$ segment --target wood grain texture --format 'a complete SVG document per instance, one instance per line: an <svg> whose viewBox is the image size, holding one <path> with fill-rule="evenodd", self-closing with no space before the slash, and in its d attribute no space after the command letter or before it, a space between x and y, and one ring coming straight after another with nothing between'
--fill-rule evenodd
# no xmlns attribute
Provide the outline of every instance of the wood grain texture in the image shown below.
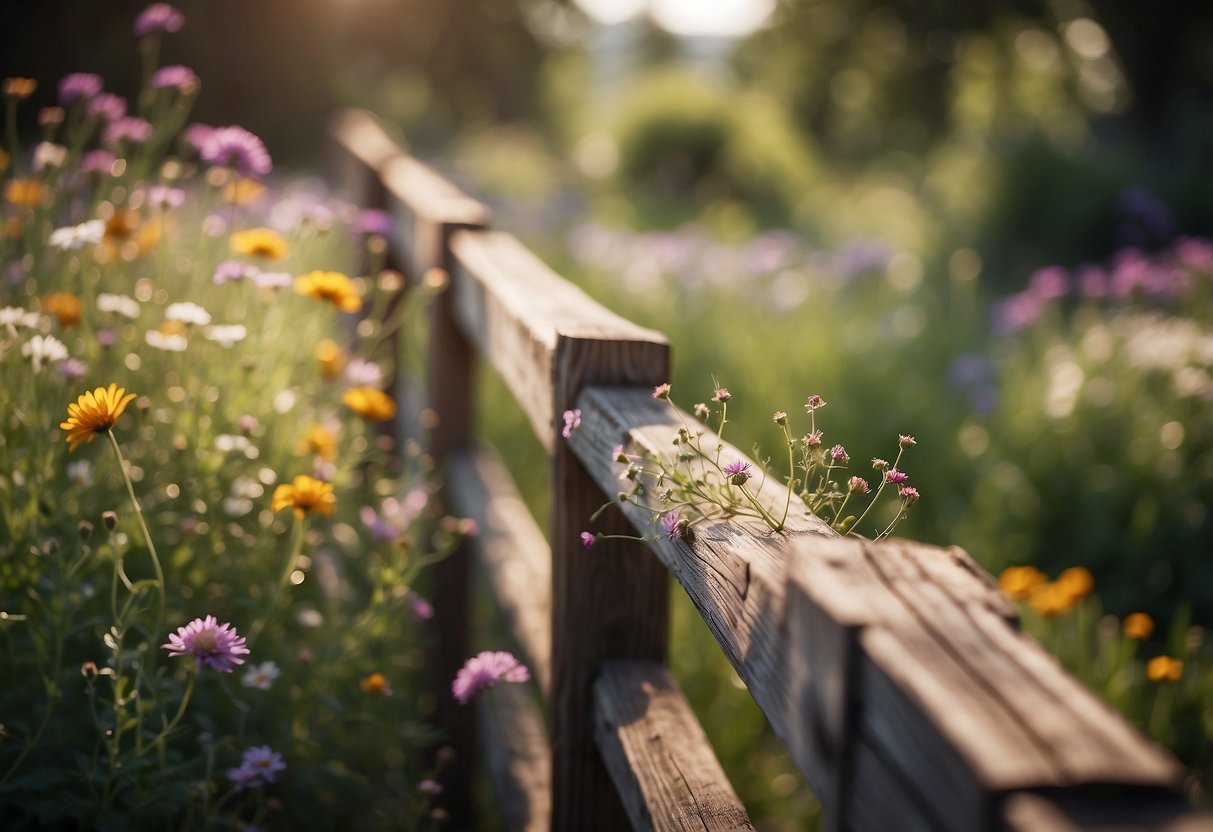
<svg viewBox="0 0 1213 832"><path fill-rule="evenodd" d="M558 336L594 343L615 342L620 346L600 353L595 360L608 362L602 377L620 383L650 383L654 366L668 366L668 343L660 333L635 325L611 312L555 273L511 235L494 232L457 232L450 241L455 260L452 272L454 308L463 332L497 370L527 416L537 437L550 453L555 447L561 413L574 405L556 406L554 387L556 353Z"/></svg>
<svg viewBox="0 0 1213 832"><path fill-rule="evenodd" d="M1003 803L1001 823L993 827L1001 832L1213 832L1213 813L1192 808L1181 798L1173 794L1142 790L1104 789L1031 792L1021 792L1008 795Z"/></svg>
<svg viewBox="0 0 1213 832"><path fill-rule="evenodd" d="M497 795L503 828L509 832L547 832L551 827L551 755L547 734L540 711L528 686L504 683L478 698L477 706L479 729L478 734L482 758Z"/></svg>
<svg viewBox="0 0 1213 832"><path fill-rule="evenodd" d="M728 780L688 702L669 673L657 662L604 662L594 685L594 720L598 746L630 818L633 829L660 832L715 832L719 830L754 830L750 819Z"/></svg>
<svg viewBox="0 0 1213 832"><path fill-rule="evenodd" d="M698 523L690 543L656 534L649 511L627 503L621 509L637 533L653 537L648 545L686 591L722 649L781 740L790 747L813 730L810 713L802 712L789 697L797 660L789 649L784 607L789 546L792 539L834 537L835 533L793 497L787 530L778 534L755 522L727 520ZM665 401L654 401L648 391L590 387L578 399L583 424L567 441L608 499L619 491L621 466L614 461L612 448L621 443L629 454L665 453L679 427L698 423ZM760 494L769 507L781 513L788 492L773 482L768 482ZM745 455L725 442L725 459L745 459ZM706 431L704 447L714 447L716 439Z"/></svg>
<svg viewBox="0 0 1213 832"><path fill-rule="evenodd" d="M337 196L359 207L382 209L385 205L385 191L381 175L384 165L392 158L404 152L398 142L392 139L380 121L367 111L356 109L341 109L329 119L326 169Z"/></svg>
<svg viewBox="0 0 1213 832"><path fill-rule="evenodd" d="M454 452L448 459L444 486L457 513L477 521L479 531L471 544L492 590L493 597L514 640L522 649L527 664L545 697L551 690L551 556L548 542L532 517L497 452L489 446L479 445L473 449Z"/></svg>

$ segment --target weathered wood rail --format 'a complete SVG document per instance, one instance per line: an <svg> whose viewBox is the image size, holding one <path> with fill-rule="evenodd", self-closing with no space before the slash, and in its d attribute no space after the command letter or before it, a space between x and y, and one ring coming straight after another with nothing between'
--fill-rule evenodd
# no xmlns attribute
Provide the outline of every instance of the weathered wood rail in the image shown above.
<svg viewBox="0 0 1213 832"><path fill-rule="evenodd" d="M668 576L681 584L823 805L823 829L1045 832L1213 829L1210 815L1187 807L1179 764L1066 673L1050 655L1019 631L1015 610L966 552L905 542L843 539L806 511L780 535L740 521L698 524L693 542L601 540L586 551L577 539L590 514L619 490L612 449L621 442L632 452L665 450L678 425L695 421L649 393L668 377L669 349L664 336L623 320L556 275L510 235L487 230L489 211L399 148L370 114L348 110L335 116L330 133L331 169L340 193L364 206L388 209L397 224L391 248L395 263L411 282L438 267L450 282L430 310L428 366L429 450L443 470L446 494L454 510L476 520L481 531L466 550L435 572L435 600L440 619L433 669L441 719L464 764L452 770L446 798L456 829L471 825L467 761L477 756L473 724L509 830L736 829L754 828L676 683L666 671ZM474 372L482 362L499 372L550 458L551 535L538 529L495 451L475 441L472 422ZM492 590L502 620L534 674L537 690L507 685L482 700L477 721L452 704L447 689L456 669L469 652L469 588L474 560ZM618 504L594 525L599 532L651 533L648 512ZM559 436L563 411L577 407L583 423L566 441ZM779 505L787 493L768 487L763 494Z"/></svg>

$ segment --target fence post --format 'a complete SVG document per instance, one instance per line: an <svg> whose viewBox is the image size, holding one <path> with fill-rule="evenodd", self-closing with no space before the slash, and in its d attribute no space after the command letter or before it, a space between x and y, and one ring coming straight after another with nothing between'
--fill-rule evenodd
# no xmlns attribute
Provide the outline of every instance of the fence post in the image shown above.
<svg viewBox="0 0 1213 832"><path fill-rule="evenodd" d="M580 542L579 534L590 527L590 516L615 495L605 495L557 432L552 459L552 496L551 547L553 561L552 682L551 723L553 761L552 829L586 831L627 829L630 823L596 747L592 714L592 685L597 668L606 659L632 658L664 661L668 634L668 575L659 560L640 541L600 540L588 551ZM553 366L553 419L559 431L564 411L573 408L581 388L588 384L656 385L668 378L668 346L663 343L614 341L559 334ZM595 531L610 534L636 534L617 507L609 509L593 526Z"/></svg>

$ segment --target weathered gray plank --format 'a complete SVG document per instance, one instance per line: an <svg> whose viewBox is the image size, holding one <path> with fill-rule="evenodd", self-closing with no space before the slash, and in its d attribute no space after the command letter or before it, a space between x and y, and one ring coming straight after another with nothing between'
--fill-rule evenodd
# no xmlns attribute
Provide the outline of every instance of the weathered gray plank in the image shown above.
<svg viewBox="0 0 1213 832"><path fill-rule="evenodd" d="M594 715L597 744L629 816L633 829L661 832L707 832L711 830L753 830L753 825L715 756L700 725L675 681L661 665L651 662L605 662L594 684Z"/></svg>
<svg viewBox="0 0 1213 832"><path fill-rule="evenodd" d="M1173 794L1149 791L1151 790L1103 789L1015 793L1007 796L1002 807L1002 823L994 827L1004 832L1210 832L1213 828L1213 813L1192 808L1181 798Z"/></svg>
<svg viewBox="0 0 1213 832"><path fill-rule="evenodd" d="M949 807L924 805L921 798L877 752L871 745L859 736L850 749L855 780L859 786L846 794L853 798L839 813L839 807L830 807L832 811L845 816L835 827L852 832L937 832L945 826L939 819L941 811L946 813ZM987 827L973 827L970 832L976 832Z"/></svg>
<svg viewBox="0 0 1213 832"><path fill-rule="evenodd" d="M472 543L506 625L524 653L527 664L545 696L551 689L551 555L548 543L520 496L508 471L494 449L483 444L450 455L445 472L445 488L457 513L476 520L480 530Z"/></svg>
<svg viewBox="0 0 1213 832"><path fill-rule="evenodd" d="M558 407L554 400L553 382L558 335L583 341L616 342L620 345L600 359L611 363L607 377L617 379L616 383L630 383L634 369L668 361L668 345L663 335L631 323L602 307L575 286L557 275L511 235L495 232L459 232L454 235L451 245L455 260L452 276L455 313L466 336L496 368L529 419L537 437L549 452L555 447L561 413L574 404ZM641 383L648 383L653 374L649 372Z"/></svg>
<svg viewBox="0 0 1213 832"><path fill-rule="evenodd" d="M436 172L411 156L401 155L387 160L381 169L386 196L386 204L394 219L394 233L392 247L411 281L420 280L431 267L447 268L449 235L455 228L483 228L489 223L490 212L487 206L468 196Z"/></svg>
<svg viewBox="0 0 1213 832"><path fill-rule="evenodd" d="M793 497L787 530L777 535L756 522L732 520L697 523L691 543L657 536L648 511L629 504L622 508L638 533L651 535L650 548L683 586L726 655L781 740L789 747L814 730L808 714L791 705L789 694L794 666L785 627L784 604L789 540L805 537L832 537L836 534ZM613 447L621 442L629 453L666 453L679 426L696 422L664 401L655 401L647 391L592 386L578 399L583 424L567 441L608 498L620 491L620 467L613 459ZM782 512L787 489L769 481L760 494L770 508ZM744 454L726 443L724 459L744 458ZM708 431L704 447L715 447L715 440Z"/></svg>
<svg viewBox="0 0 1213 832"><path fill-rule="evenodd" d="M541 713L528 687L523 685L505 684L497 687L480 697L477 704L480 730L478 734L483 760L497 794L503 826L509 832L547 832L551 827L551 762L550 747Z"/></svg>

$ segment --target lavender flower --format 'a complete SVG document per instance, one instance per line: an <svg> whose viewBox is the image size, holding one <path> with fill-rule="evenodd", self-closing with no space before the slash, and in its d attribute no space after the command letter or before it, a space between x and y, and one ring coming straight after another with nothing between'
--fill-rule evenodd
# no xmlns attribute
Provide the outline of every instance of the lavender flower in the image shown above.
<svg viewBox="0 0 1213 832"><path fill-rule="evenodd" d="M844 446L840 444L835 444L829 452L832 461L835 463L845 463L849 461L849 456L845 450Z"/></svg>
<svg viewBox="0 0 1213 832"><path fill-rule="evenodd" d="M111 121L106 127L103 133L103 143L114 146L126 142L137 145L145 144L151 137L153 129L151 124L143 118L132 116L128 116Z"/></svg>
<svg viewBox="0 0 1213 832"><path fill-rule="evenodd" d="M80 170L86 174L92 174L109 175L117 157L112 151L104 149L95 149L85 153L81 159Z"/></svg>
<svg viewBox="0 0 1213 832"><path fill-rule="evenodd" d="M277 774L285 769L286 765L280 753L273 751L269 745L250 747L244 751L241 766L227 770L227 776L240 789L257 787L274 781Z"/></svg>
<svg viewBox="0 0 1213 832"><path fill-rule="evenodd" d="M684 517L680 511L670 511L663 516L661 521L663 529L667 537L671 540L683 540L688 538L690 527L689 521Z"/></svg>
<svg viewBox="0 0 1213 832"><path fill-rule="evenodd" d="M723 472L729 479L732 484L738 486L744 485L751 477L751 466L743 460L737 460L724 466Z"/></svg>
<svg viewBox="0 0 1213 832"><path fill-rule="evenodd" d="M211 164L231 168L241 175L249 177L264 176L272 170L272 161L262 141L255 135L239 126L215 127L200 148L201 159Z"/></svg>
<svg viewBox="0 0 1213 832"><path fill-rule="evenodd" d="M166 65L157 70L152 76L150 83L153 88L175 90L179 92L189 92L197 85L198 79L196 74L191 68L181 65Z"/></svg>
<svg viewBox="0 0 1213 832"><path fill-rule="evenodd" d="M113 122L126 116L128 107L126 99L121 96L112 93L100 92L88 101L86 111L89 116L107 122Z"/></svg>
<svg viewBox="0 0 1213 832"><path fill-rule="evenodd" d="M848 492L854 494L865 494L870 492L870 487L867 481L861 477L857 476L852 476L848 481Z"/></svg>
<svg viewBox="0 0 1213 832"><path fill-rule="evenodd" d="M90 100L101 92L103 85L102 79L99 75L92 73L77 72L68 74L60 81L58 89L59 101L61 105L66 106L76 100Z"/></svg>
<svg viewBox="0 0 1213 832"><path fill-rule="evenodd" d="M181 134L181 139L190 147L197 152L201 152L217 128L212 126L199 123L194 123L185 128Z"/></svg>
<svg viewBox="0 0 1213 832"><path fill-rule="evenodd" d="M909 478L908 474L895 468L892 468L886 472L886 481L893 484L898 484L906 482Z"/></svg>
<svg viewBox="0 0 1213 832"><path fill-rule="evenodd" d="M580 532L579 538L582 545L585 549L589 549L595 544L595 535L587 531Z"/></svg>
<svg viewBox="0 0 1213 832"><path fill-rule="evenodd" d="M429 620L433 618L434 612L433 605L426 599L416 592L410 589L406 595L405 600L410 612L416 620Z"/></svg>
<svg viewBox="0 0 1213 832"><path fill-rule="evenodd" d="M907 486L900 489L899 492L900 497L908 504L916 502L921 497L918 491L915 487Z"/></svg>
<svg viewBox="0 0 1213 832"><path fill-rule="evenodd" d="M355 233L366 235L373 234L386 237L390 235L392 228L392 221L390 215L385 211L374 209L368 209L360 212L353 226Z"/></svg>
<svg viewBox="0 0 1213 832"><path fill-rule="evenodd" d="M566 410L563 414L564 425L561 432L562 437L567 439L571 436L572 432L580 426L581 422L581 412L579 408L574 410Z"/></svg>
<svg viewBox="0 0 1213 832"><path fill-rule="evenodd" d="M186 192L182 189L164 185L155 185L148 190L147 199L149 206L161 210L173 209L182 206L186 198Z"/></svg>
<svg viewBox="0 0 1213 832"><path fill-rule="evenodd" d="M220 672L230 672L245 661L241 656L249 653L244 640L229 623L219 624L213 615L207 615L205 619L197 618L188 624L178 628L176 633L169 636L169 641L160 647L169 651L169 656L193 656L197 667L208 666Z"/></svg>
<svg viewBox="0 0 1213 832"><path fill-rule="evenodd" d="M530 677L528 669L513 655L504 651L483 651L465 661L464 665L457 673L452 685L452 694L461 705L467 703L473 696L501 682L526 682Z"/></svg>
<svg viewBox="0 0 1213 832"><path fill-rule="evenodd" d="M184 24L184 15L174 7L166 3L153 3L141 12L134 25L134 33L136 37L144 37L152 34L165 33L174 33L181 30Z"/></svg>

